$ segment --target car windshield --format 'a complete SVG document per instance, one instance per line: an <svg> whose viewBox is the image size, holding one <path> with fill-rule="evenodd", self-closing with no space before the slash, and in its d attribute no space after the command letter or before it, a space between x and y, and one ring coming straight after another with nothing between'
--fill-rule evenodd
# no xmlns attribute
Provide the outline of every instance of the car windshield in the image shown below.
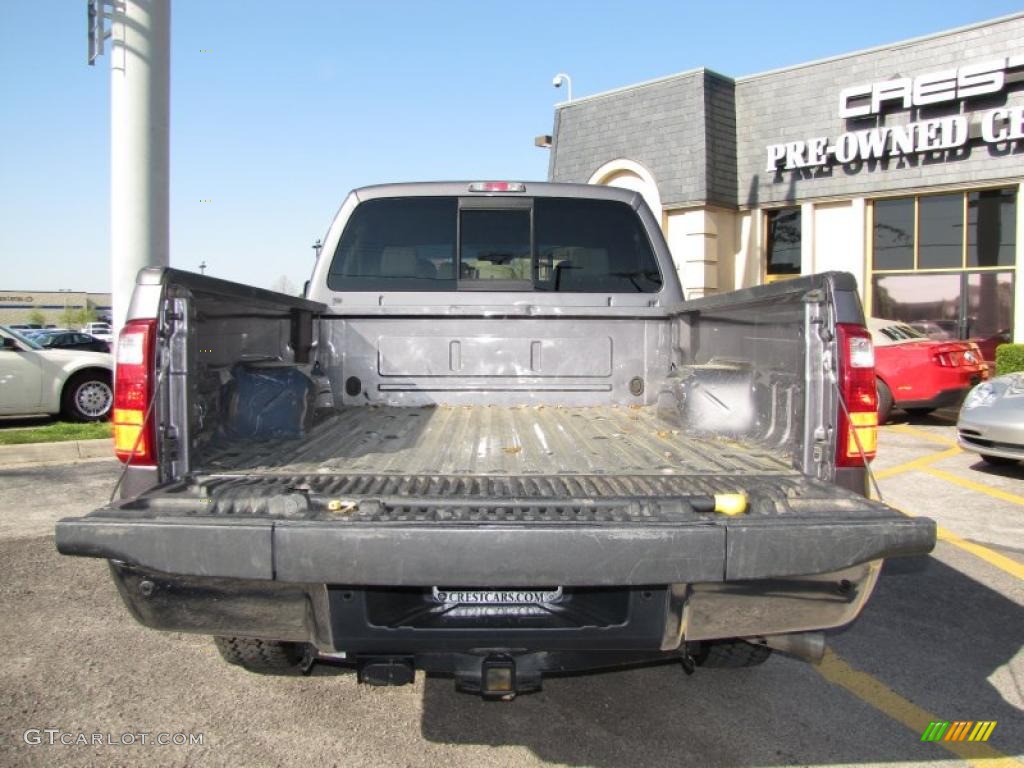
<svg viewBox="0 0 1024 768"><path fill-rule="evenodd" d="M38 350L43 348L38 343L17 331L5 326L0 326L0 330L2 330L3 334L14 338L29 348Z"/></svg>
<svg viewBox="0 0 1024 768"><path fill-rule="evenodd" d="M333 257L327 283L335 291L544 291L590 293L656 293L663 283L649 238L631 206L617 201L572 198L462 199L454 197L373 198L360 204L349 219Z"/></svg>

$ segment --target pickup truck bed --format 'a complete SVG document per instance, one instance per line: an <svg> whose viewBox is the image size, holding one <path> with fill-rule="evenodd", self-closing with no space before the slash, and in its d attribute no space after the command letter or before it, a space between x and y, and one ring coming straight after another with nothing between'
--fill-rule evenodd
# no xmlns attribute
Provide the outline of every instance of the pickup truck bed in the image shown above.
<svg viewBox="0 0 1024 768"><path fill-rule="evenodd" d="M630 520L630 507L643 510L640 518L653 521L666 511L665 501L735 493L746 494L749 515L845 512L870 512L874 505L829 483L816 482L786 464L784 458L770 450L719 437L689 435L657 418L655 407L449 406L406 408L382 407L350 407L318 426L302 441L226 441L209 451L203 470L190 474L182 484L145 493L137 503L166 510L200 494L208 510L231 514L262 514L272 509L273 499L286 493L311 493L315 503L301 505L296 517L338 519L316 513L316 498L362 503L342 518L355 521L414 519L497 521L525 520L541 522ZM672 520L700 520L697 511L679 506ZM385 501L384 508L365 503L370 500Z"/></svg>
<svg viewBox="0 0 1024 768"><path fill-rule="evenodd" d="M336 416L317 426L302 441L225 441L211 451L204 465L204 471L254 476L290 474L337 474L495 475L606 475L611 479L623 476L741 475L799 475L782 455L727 439L689 434L658 419L655 406L557 407L540 405L530 406L346 407Z"/></svg>

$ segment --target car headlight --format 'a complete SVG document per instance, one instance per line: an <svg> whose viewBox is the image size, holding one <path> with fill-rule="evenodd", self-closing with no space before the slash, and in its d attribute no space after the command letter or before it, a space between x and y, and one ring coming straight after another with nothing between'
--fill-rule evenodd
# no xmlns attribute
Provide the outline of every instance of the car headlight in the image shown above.
<svg viewBox="0 0 1024 768"><path fill-rule="evenodd" d="M997 394L994 387L991 383L986 382L979 385L972 389L965 400L962 409L967 410L979 407L992 405L997 400Z"/></svg>
<svg viewBox="0 0 1024 768"><path fill-rule="evenodd" d="M1003 397L1020 397L1024 396L1024 375L1018 374L1011 377Z"/></svg>

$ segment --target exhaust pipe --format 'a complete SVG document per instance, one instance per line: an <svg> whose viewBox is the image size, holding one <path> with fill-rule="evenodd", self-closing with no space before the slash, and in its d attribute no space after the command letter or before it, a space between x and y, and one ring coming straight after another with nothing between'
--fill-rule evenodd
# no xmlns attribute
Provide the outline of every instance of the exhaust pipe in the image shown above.
<svg viewBox="0 0 1024 768"><path fill-rule="evenodd" d="M821 663L826 647L825 635L821 631L763 636L759 638L752 638L750 642L767 646L772 649L798 658L813 664Z"/></svg>

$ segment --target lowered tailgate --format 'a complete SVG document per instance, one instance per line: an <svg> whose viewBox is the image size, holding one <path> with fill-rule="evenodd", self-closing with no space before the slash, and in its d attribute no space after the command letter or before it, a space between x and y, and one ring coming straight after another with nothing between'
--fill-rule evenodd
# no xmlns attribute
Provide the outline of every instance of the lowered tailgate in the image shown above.
<svg viewBox="0 0 1024 768"><path fill-rule="evenodd" d="M279 581L404 586L440 585L507 586L601 586L733 581L826 573L882 558L928 553L935 544L935 523L927 518L908 518L882 504L798 474L632 475L509 475L471 476L429 474L231 475L204 475L86 515L57 523L57 548L64 554L108 558L167 573ZM707 510L709 496L738 492L748 497L747 512L732 517Z"/></svg>

